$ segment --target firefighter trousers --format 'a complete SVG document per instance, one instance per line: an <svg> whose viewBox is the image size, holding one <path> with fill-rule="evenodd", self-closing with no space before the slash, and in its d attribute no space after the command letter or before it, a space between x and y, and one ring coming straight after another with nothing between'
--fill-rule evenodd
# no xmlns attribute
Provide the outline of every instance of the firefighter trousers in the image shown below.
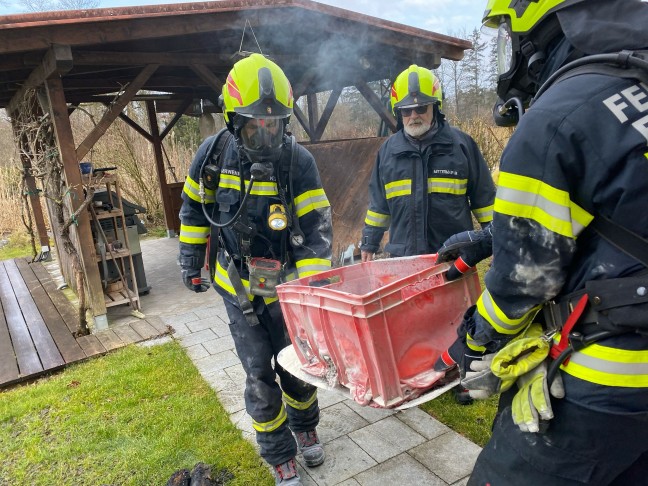
<svg viewBox="0 0 648 486"><path fill-rule="evenodd" d="M604 413L591 410L565 400L552 398L554 417L549 423L548 431L544 434L523 432L512 422L511 409L512 398L518 390L515 386L501 396L498 412L494 421L491 439L481 452L467 486L517 486L521 485L582 486L638 486L648 483L648 413L630 414L625 415Z"/></svg>
<svg viewBox="0 0 648 486"><path fill-rule="evenodd" d="M256 433L256 440L260 447L260 455L271 465L278 465L294 457L297 452L297 446L292 433L308 431L314 429L319 421L319 410L315 387L298 379L283 369L276 361L276 354L291 343L278 301L267 305L255 302L255 310L260 306L257 313L260 323L252 327L247 321L242 311L225 299L225 305L230 322L230 329L235 345L237 353L246 374L245 401L247 413L251 416ZM275 381L278 374L280 381L280 385Z"/></svg>

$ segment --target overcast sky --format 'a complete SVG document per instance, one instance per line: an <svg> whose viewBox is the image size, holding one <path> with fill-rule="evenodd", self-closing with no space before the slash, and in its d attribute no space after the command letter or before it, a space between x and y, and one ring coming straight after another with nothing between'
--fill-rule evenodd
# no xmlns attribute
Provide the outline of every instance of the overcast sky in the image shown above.
<svg viewBox="0 0 648 486"><path fill-rule="evenodd" d="M481 19L487 0L320 0L320 3L331 5L435 32L450 35L454 34L460 37L463 31L469 34L474 28L478 28L481 23ZM100 0L100 7L104 8L111 7L172 3L181 3L170 0ZM17 0L0 0L0 15L5 15L26 12Z"/></svg>

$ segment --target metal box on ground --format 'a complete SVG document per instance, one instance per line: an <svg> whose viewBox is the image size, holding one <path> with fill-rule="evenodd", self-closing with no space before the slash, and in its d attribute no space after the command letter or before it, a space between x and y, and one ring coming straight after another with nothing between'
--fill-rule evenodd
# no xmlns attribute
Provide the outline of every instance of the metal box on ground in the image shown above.
<svg viewBox="0 0 648 486"><path fill-rule="evenodd" d="M391 408L418 397L440 383L446 374L433 371L433 364L441 353L454 341L465 310L476 301L480 293L479 279L475 270L459 280L449 282L444 275L450 264L435 264L435 254L373 261L339 268L279 285L277 291L289 333L303 372L326 380L331 387L338 383L349 389L354 400L360 404Z"/></svg>

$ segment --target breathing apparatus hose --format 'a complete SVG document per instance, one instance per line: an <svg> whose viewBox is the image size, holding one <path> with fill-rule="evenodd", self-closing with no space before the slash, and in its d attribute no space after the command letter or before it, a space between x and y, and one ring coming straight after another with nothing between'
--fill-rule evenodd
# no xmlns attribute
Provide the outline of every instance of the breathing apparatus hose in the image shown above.
<svg viewBox="0 0 648 486"><path fill-rule="evenodd" d="M204 215L210 224L217 228L225 228L234 224L241 214L247 200L251 192L253 185L256 180L253 174L251 173L250 182L242 200L241 200L239 208L232 218L227 223L218 223L213 220L206 210L204 181L202 177L200 177L199 189L199 193L201 200L201 207ZM202 174L209 157L206 157L201 166L200 174Z"/></svg>
<svg viewBox="0 0 648 486"><path fill-rule="evenodd" d="M562 67L552 74L542 85L538 90L533 99L533 103L559 78L567 72L576 68L589 64L615 64L620 67L626 67L630 66L644 70L648 70L648 61L642 59L634 56L632 51L623 51L613 54L597 54L584 57L571 62Z"/></svg>

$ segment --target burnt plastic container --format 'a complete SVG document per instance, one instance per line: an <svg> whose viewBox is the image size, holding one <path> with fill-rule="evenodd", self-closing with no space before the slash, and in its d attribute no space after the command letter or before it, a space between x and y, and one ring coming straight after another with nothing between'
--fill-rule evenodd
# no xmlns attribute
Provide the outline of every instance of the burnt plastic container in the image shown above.
<svg viewBox="0 0 648 486"><path fill-rule="evenodd" d="M390 408L417 397L444 378L444 373L433 372L433 364L441 353L454 341L465 310L477 300L481 290L476 270L451 283L444 277L449 264L436 264L436 255L421 256L372 261L339 268L279 285L277 293L294 348L305 372L313 376L326 379L332 386L335 381L350 389L352 398L360 404Z"/></svg>

